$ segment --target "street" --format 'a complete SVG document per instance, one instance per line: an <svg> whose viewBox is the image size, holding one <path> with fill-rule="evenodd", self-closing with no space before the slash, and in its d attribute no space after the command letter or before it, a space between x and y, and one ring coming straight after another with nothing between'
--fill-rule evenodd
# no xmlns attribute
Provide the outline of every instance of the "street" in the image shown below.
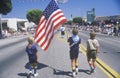
<svg viewBox="0 0 120 78"><path fill-rule="evenodd" d="M120 63L118 62L120 58L120 48L119 50L120 46L119 48L120 41L120 37L114 36L110 36L103 34L97 34L96 38L99 40L100 46L98 57L101 59L111 67L119 73L120 73ZM85 42L89 37L88 35L90 34L85 32L84 33L80 34L82 33L79 34L80 36L83 40L83 44L86 45L84 44Z"/></svg>
<svg viewBox="0 0 120 78"><path fill-rule="evenodd" d="M38 74L39 74L37 78L70 78L72 77L71 70L71 66L69 56L69 47L67 42L66 41L66 36L65 38L61 38L60 35L60 33L56 33L53 40L52 39L52 43L47 51L45 52L39 47L38 46L39 57L38 62L39 60L38 67ZM28 78L27 75L29 71L27 65L28 67L28 58L26 53L25 50L27 43L26 37L22 37L20 38L14 38L14 44L10 43L9 42L10 42L10 39L0 40L0 43L2 43L2 45L0 45L0 78ZM99 52L98 57L113 69L117 72L120 73L120 65L119 61L120 57L120 53L119 49L120 39L119 37L112 37L104 35L98 34L97 35L97 39L99 40L100 44L100 48ZM79 57L79 72L76 78L109 78L109 76L102 70L98 67L96 68L96 72L92 74L91 75L87 73L89 69L89 68L86 57L82 52L80 52ZM89 34L88 32L80 31L79 34L82 40L82 45L86 46L85 41L89 38ZM8 42L8 44L4 44ZM35 77L30 77L33 78ZM3 46L5 47L2 47Z"/></svg>

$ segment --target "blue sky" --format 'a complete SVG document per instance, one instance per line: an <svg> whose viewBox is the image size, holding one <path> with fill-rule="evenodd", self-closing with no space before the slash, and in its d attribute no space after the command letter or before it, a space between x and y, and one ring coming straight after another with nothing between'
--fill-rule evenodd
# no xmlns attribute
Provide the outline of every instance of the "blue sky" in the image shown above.
<svg viewBox="0 0 120 78"><path fill-rule="evenodd" d="M63 4L59 4L59 6L65 15L68 20L70 19L72 13L73 18L74 17L79 16L86 17L86 12L92 10L90 9L95 8L95 15L98 16L105 16L120 15L120 0L68 0L67 2ZM10 18L26 18L26 14L28 10L33 9L35 9L44 10L50 1L51 0L11 0L12 2L13 8L11 12L6 15L3 15L3 17Z"/></svg>

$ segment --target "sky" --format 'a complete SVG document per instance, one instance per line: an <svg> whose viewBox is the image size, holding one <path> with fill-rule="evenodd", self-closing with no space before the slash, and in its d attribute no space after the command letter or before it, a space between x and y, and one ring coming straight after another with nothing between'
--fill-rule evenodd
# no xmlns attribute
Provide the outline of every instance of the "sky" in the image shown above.
<svg viewBox="0 0 120 78"><path fill-rule="evenodd" d="M67 2L66 3L58 4L59 7L63 12L65 16L68 20L71 18L71 14L73 18L76 17L86 17L87 15L87 11L89 11L93 8L95 8L95 15L98 16L107 16L120 15L120 0L67 0ZM4 15L1 17L8 18L24 18L22 19L26 18L27 11L33 9L38 9L44 11L44 10L47 6L49 4L50 0L11 0L12 2L12 7L13 7L11 12L6 15Z"/></svg>

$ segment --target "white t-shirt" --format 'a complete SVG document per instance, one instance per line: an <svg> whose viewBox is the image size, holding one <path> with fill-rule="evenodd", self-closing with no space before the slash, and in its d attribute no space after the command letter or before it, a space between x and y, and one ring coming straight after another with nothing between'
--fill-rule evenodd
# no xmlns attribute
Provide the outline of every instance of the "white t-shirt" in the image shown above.
<svg viewBox="0 0 120 78"><path fill-rule="evenodd" d="M61 29L60 27L61 31L65 31L65 27L61 27Z"/></svg>

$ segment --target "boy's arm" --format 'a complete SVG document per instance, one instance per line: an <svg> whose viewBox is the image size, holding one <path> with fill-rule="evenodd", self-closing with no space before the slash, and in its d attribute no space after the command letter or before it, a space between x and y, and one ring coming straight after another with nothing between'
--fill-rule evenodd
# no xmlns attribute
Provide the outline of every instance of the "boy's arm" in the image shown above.
<svg viewBox="0 0 120 78"><path fill-rule="evenodd" d="M87 44L86 52L88 52L89 48L89 45L87 40L86 44Z"/></svg>
<svg viewBox="0 0 120 78"><path fill-rule="evenodd" d="M38 52L36 52L37 62L38 60Z"/></svg>
<svg viewBox="0 0 120 78"><path fill-rule="evenodd" d="M98 41L97 42L96 51L98 54L98 50L100 45Z"/></svg>

